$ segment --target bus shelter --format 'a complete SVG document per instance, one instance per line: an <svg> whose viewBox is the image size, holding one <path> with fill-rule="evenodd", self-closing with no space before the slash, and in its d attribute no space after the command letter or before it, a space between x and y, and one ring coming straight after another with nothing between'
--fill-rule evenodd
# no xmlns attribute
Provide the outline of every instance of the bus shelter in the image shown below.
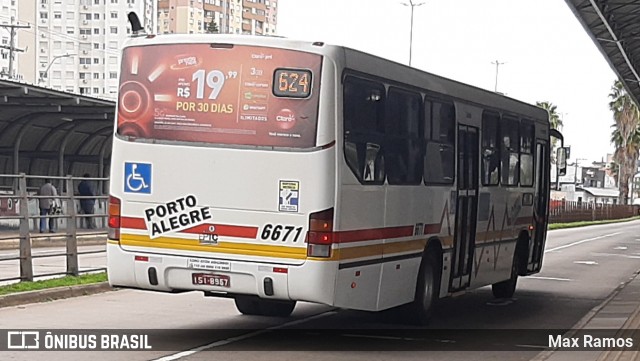
<svg viewBox="0 0 640 361"><path fill-rule="evenodd" d="M623 0L565 0L577 18L583 26L637 104L640 102L640 2Z"/></svg>
<svg viewBox="0 0 640 361"><path fill-rule="evenodd" d="M20 174L48 176L80 176L86 173L102 178L108 176L115 107L114 101L63 92L24 83L0 79L0 174ZM6 179L0 179L0 189L13 187L13 182Z"/></svg>

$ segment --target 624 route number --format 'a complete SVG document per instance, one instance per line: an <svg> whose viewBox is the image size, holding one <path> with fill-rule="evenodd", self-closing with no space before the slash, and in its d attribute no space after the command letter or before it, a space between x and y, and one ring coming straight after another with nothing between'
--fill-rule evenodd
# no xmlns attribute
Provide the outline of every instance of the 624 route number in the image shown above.
<svg viewBox="0 0 640 361"><path fill-rule="evenodd" d="M266 240L279 241L285 242L292 238L293 242L297 242L298 239L302 231L303 227L285 226L282 225L266 224L263 228L260 236L262 240Z"/></svg>

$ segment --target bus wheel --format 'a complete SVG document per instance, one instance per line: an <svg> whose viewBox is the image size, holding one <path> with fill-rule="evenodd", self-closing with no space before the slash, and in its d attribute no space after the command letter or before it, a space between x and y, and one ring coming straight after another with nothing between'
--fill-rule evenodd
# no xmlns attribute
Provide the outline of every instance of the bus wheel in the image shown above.
<svg viewBox="0 0 640 361"><path fill-rule="evenodd" d="M512 264L511 275L510 279L500 282L492 284L492 292L495 298L510 298L514 295L516 288L517 281L519 272L519 258L520 253L519 251L520 247L518 247L515 252Z"/></svg>
<svg viewBox="0 0 640 361"><path fill-rule="evenodd" d="M239 296L235 296L235 305L239 312L246 315L256 315L280 317L286 317L290 315L295 307L296 301L267 300L254 296Z"/></svg>
<svg viewBox="0 0 640 361"><path fill-rule="evenodd" d="M418 278L418 282L416 292L416 296L413 305L414 315L415 319L419 324L426 325L430 319L435 305L438 299L440 272L439 263L434 252L430 251L423 259L420 268L420 272Z"/></svg>
<svg viewBox="0 0 640 361"><path fill-rule="evenodd" d="M261 304L260 306L262 315L267 316L283 317L287 317L291 314L295 307L297 301L286 301L266 300L260 299Z"/></svg>

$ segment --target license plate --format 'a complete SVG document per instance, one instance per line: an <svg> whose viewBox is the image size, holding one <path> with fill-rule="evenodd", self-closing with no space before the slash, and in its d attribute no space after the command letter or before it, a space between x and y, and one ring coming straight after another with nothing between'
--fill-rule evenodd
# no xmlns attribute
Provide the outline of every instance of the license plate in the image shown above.
<svg viewBox="0 0 640 361"><path fill-rule="evenodd" d="M222 275L201 273L192 273L192 283L195 285L204 285L226 287L230 287L230 277L226 275Z"/></svg>

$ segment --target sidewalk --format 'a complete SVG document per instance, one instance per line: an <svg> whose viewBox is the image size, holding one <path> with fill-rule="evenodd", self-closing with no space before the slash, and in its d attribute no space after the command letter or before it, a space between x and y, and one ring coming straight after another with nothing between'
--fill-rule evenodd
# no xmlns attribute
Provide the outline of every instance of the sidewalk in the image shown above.
<svg viewBox="0 0 640 361"><path fill-rule="evenodd" d="M640 330L640 283L640 271L638 271L628 281L621 285L602 303L593 309L574 326L572 331L564 336L570 337L572 332L591 330L618 330L614 337L628 337L628 335L623 336L623 332L635 331L634 344L631 351L545 351L537 355L532 361L640 361Z"/></svg>
<svg viewBox="0 0 640 361"><path fill-rule="evenodd" d="M58 229L58 232L52 233L40 233L36 231L31 231L31 245L33 248L48 247L58 247L65 246L67 234L65 229ZM105 244L107 239L107 229L80 229L76 236L79 245L94 245ZM20 233L16 230L0 230L0 250L4 250L19 249L20 239Z"/></svg>

